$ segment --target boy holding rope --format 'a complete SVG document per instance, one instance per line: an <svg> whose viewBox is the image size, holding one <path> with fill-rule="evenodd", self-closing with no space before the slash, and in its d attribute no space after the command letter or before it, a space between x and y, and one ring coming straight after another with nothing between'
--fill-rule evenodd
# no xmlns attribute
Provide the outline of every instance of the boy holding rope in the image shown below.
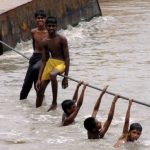
<svg viewBox="0 0 150 150"><path fill-rule="evenodd" d="M62 105L62 108L64 112L62 118L62 125L65 126L69 125L74 122L74 120L76 117L82 105L84 97L84 93L87 86L87 84L83 82L79 82L77 85L76 89L73 96L72 101L71 99L65 100L63 101L61 105ZM79 88L83 83L83 87L81 93L79 97L79 100L78 98L78 94Z"/></svg>
<svg viewBox="0 0 150 150"><path fill-rule="evenodd" d="M133 123L131 124L129 129L128 130L129 125L130 113L131 106L132 104L132 100L133 99L129 100L129 102L127 110L125 119L124 126L123 130L122 135L118 140L116 144L113 146L116 148L120 147L124 144L128 142L133 142L139 139L140 136L142 132L142 126L138 123Z"/></svg>
<svg viewBox="0 0 150 150"><path fill-rule="evenodd" d="M88 139L98 139L103 138L107 131L112 121L114 114L115 106L117 99L118 101L119 95L115 95L115 96L110 109L107 120L103 123L105 124L103 126L102 123L96 119L96 116L98 112L100 106L101 100L104 94L105 94L108 87L109 86L106 86L101 93L95 105L92 115L92 117L88 117L84 122L84 126L87 131L88 137Z"/></svg>
<svg viewBox="0 0 150 150"><path fill-rule="evenodd" d="M53 110L55 110L57 106L57 96L58 88L57 75L60 74L64 73L65 76L68 76L70 62L68 46L68 43L66 38L56 33L57 27L57 21L55 17L48 17L46 21L46 27L48 31L48 38L42 41L42 46L41 44L42 50L42 63L39 74L37 84L36 82L36 87L38 90L38 92L36 100L36 107L40 107L42 105L45 89L51 80L53 98L52 103L49 108L48 111ZM62 81L62 88L67 88L68 86L68 78L64 77Z"/></svg>

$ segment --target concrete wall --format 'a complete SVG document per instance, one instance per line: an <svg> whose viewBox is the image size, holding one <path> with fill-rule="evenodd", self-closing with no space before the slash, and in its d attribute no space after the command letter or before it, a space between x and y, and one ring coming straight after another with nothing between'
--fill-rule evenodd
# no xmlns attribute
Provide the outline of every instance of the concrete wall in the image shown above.
<svg viewBox="0 0 150 150"><path fill-rule="evenodd" d="M80 21L81 19L88 20L95 16L99 16L102 15L101 10L98 4L98 0L32 0L32 1L7 11L0 14L0 40L1 40L11 46L15 47L18 41L19 43L21 40L26 41L30 39L31 38L30 31L35 25L34 20L34 14L36 10L41 9L45 10L48 15L49 16L53 16L57 17L58 21L59 28L61 28L66 29L68 24L70 24L73 26L77 25ZM0 52L2 55L2 51L7 49L7 48L0 44Z"/></svg>

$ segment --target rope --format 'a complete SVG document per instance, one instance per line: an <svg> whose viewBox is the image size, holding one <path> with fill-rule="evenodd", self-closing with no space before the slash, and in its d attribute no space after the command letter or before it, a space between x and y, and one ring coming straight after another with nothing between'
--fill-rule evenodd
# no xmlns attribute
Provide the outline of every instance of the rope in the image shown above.
<svg viewBox="0 0 150 150"><path fill-rule="evenodd" d="M7 44L0 40L0 44L1 43L6 46L20 55L29 60L29 58L23 54L19 52ZM133 99L133 103L134 102L138 104L144 105L145 106L150 107L150 105L146 103L138 101ZM59 76L63 77L68 78L68 79L78 83L81 81L72 78L68 76L62 75ZM89 84L87 86L91 88L95 89L99 91L101 91L103 90L99 88ZM119 97L125 100L131 100L129 98L119 95ZM117 95L115 93L108 91L105 92L107 93L114 96Z"/></svg>

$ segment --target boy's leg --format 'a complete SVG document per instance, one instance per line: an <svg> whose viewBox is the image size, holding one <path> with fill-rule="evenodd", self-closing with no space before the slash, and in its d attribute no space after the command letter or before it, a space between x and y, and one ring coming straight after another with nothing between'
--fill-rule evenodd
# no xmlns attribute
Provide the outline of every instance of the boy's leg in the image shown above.
<svg viewBox="0 0 150 150"><path fill-rule="evenodd" d="M116 101L118 100L119 96L120 95L115 95L114 99L113 100L112 104L110 108L107 120L105 122L101 131L101 138L103 138L109 127L112 121L114 114Z"/></svg>
<svg viewBox="0 0 150 150"><path fill-rule="evenodd" d="M40 67L39 61L40 62L39 60L33 67L34 72L33 70L34 80L34 88L37 94L36 84L38 79L38 78ZM35 66L36 64L36 68Z"/></svg>
<svg viewBox="0 0 150 150"><path fill-rule="evenodd" d="M55 81L54 79L51 83L52 89L53 100L52 101L51 109L56 109L57 105L57 99L58 87L58 83L57 78Z"/></svg>
<svg viewBox="0 0 150 150"><path fill-rule="evenodd" d="M50 77L51 81L52 91L53 98L52 103L49 109L48 110L48 111L53 110L57 108L57 100L58 86L57 76L59 73L59 71L55 69L51 72Z"/></svg>
<svg viewBox="0 0 150 150"><path fill-rule="evenodd" d="M28 69L26 73L26 74L22 88L22 89L20 93L20 100L26 99L32 87L32 86L34 79L32 67L29 65Z"/></svg>
<svg viewBox="0 0 150 150"><path fill-rule="evenodd" d="M40 107L41 106L43 101L44 95L45 90L49 82L49 80L43 80L45 81L41 81L41 86L38 92L37 93L36 103L36 107Z"/></svg>

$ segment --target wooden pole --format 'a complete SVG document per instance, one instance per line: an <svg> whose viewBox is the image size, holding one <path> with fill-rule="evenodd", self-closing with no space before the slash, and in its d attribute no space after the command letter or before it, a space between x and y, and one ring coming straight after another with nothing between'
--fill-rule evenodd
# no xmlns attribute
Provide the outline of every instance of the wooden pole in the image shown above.
<svg viewBox="0 0 150 150"><path fill-rule="evenodd" d="M7 44L0 40L0 43L6 46L12 50L25 58L29 60L29 58L23 54L19 52ZM138 101L133 99L133 103L134 102L138 104L144 105L145 106L150 107L150 105L146 103ZM79 83L81 81L72 78L68 76L63 75L59 75L62 77L65 77L75 82ZM101 91L103 90L99 88L89 84L87 86L94 89ZM119 97L125 100L131 100L129 98L119 95ZM114 96L117 95L115 93L108 91L105 92L107 93Z"/></svg>
<svg viewBox="0 0 150 150"><path fill-rule="evenodd" d="M3 47L1 43L0 44L0 55L4 54L3 53ZM0 42L2 39L2 35L0 30Z"/></svg>
<svg viewBox="0 0 150 150"><path fill-rule="evenodd" d="M29 60L29 58L23 54L19 52L4 42L0 40L0 43L4 45L10 49L14 51L25 58Z"/></svg>
<svg viewBox="0 0 150 150"><path fill-rule="evenodd" d="M133 103L134 102L138 104L144 105L145 106L150 107L150 105L146 103L138 101L133 99ZM65 77L69 79L78 83L81 82L68 76L62 75L59 76ZM94 89L101 91L104 89L101 89L92 85L88 84L87 86ZM125 100L131 100L129 98L119 95L119 97ZM114 96L117 95L115 93L108 91L105 92L107 93Z"/></svg>

